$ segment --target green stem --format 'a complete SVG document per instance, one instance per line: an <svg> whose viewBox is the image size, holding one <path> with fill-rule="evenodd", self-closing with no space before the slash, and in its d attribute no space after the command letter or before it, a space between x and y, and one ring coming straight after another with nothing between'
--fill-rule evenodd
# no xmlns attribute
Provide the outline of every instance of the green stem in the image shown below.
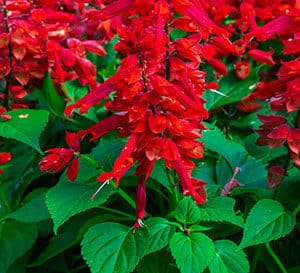
<svg viewBox="0 0 300 273"><path fill-rule="evenodd" d="M97 169L99 168L99 166L98 162L89 156L84 154L80 154L79 157L83 158L87 161Z"/></svg>
<svg viewBox="0 0 300 273"><path fill-rule="evenodd" d="M266 243L265 245L267 250L269 254L273 259L274 261L278 266L282 272L283 273L288 273L286 269L276 254L271 247L270 243Z"/></svg>
<svg viewBox="0 0 300 273"><path fill-rule="evenodd" d="M119 188L115 188L118 194L133 208L136 209L136 205L135 202L125 191L118 187ZM110 183L114 188L115 186L111 180Z"/></svg>
<svg viewBox="0 0 300 273"><path fill-rule="evenodd" d="M130 220L135 220L135 217L133 215L129 214L126 213L121 211L110 208L104 207L105 206L100 206L99 208L106 211L121 215L122 216L126 217Z"/></svg>

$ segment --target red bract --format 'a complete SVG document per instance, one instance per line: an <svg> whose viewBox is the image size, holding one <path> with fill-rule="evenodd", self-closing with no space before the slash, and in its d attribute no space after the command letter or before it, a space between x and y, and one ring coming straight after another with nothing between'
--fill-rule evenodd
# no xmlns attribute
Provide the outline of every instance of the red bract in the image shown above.
<svg viewBox="0 0 300 273"><path fill-rule="evenodd" d="M73 182L76 178L78 173L79 165L78 154L80 150L80 145L75 133L66 132L66 141L71 149L63 148L55 148L47 150L48 155L43 158L39 163L41 171L55 173L60 171L67 166L67 171L66 176Z"/></svg>
<svg viewBox="0 0 300 273"><path fill-rule="evenodd" d="M100 11L95 7L90 7L91 1L64 1L60 3L54 3L47 1L11 1L7 0L5 6L0 2L0 9L8 15L8 16L2 20L4 26L0 25L0 80L4 79L10 89L6 90L6 94L10 96L12 105L14 97L11 90L16 87L23 86L28 90L31 84L44 77L45 72L49 71L53 79L56 83L60 83L78 78L83 85L89 84L93 87L96 86L96 68L86 57L86 50L98 55L107 54L101 44L104 37L100 40L96 40L95 32L100 22L94 24L95 18L90 16L93 10L98 16L98 21Z"/></svg>
<svg viewBox="0 0 300 273"><path fill-rule="evenodd" d="M11 160L11 154L7 152L0 152L0 165L4 165L5 164ZM0 174L4 173L3 172L2 168L1 170L0 168Z"/></svg>

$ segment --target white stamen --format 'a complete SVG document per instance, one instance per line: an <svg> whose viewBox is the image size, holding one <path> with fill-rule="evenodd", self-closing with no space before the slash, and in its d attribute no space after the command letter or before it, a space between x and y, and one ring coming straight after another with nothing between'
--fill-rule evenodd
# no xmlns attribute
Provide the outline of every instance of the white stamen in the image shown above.
<svg viewBox="0 0 300 273"><path fill-rule="evenodd" d="M102 189L105 185L109 183L109 180L107 180L101 185L100 186L97 190L90 198L92 201L96 196Z"/></svg>

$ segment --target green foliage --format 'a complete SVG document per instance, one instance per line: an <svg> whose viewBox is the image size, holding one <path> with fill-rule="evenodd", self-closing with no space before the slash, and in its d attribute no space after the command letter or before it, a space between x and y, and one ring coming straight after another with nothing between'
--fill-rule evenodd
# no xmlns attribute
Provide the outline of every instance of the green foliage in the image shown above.
<svg viewBox="0 0 300 273"><path fill-rule="evenodd" d="M6 273L10 265L12 265L15 260L23 255L31 248L35 241L37 236L37 230L35 224L23 223L12 220L7 220L0 223L0 273Z"/></svg>
<svg viewBox="0 0 300 273"><path fill-rule="evenodd" d="M185 197L179 202L177 207L175 211L175 216L176 220L182 223L188 224L192 224L197 222L199 221L201 217L200 212L198 208L195 204L191 197Z"/></svg>
<svg viewBox="0 0 300 273"><path fill-rule="evenodd" d="M17 140L30 146L35 149L40 153L42 152L39 146L39 138L41 133L45 127L48 120L49 113L43 110L21 109L7 112L11 117L11 119L7 121L0 121L0 136Z"/></svg>
<svg viewBox="0 0 300 273"><path fill-rule="evenodd" d="M87 262L90 268L92 273L127 273L133 271L139 260L143 256L145 243L144 242L144 238L140 232L132 233L132 229L120 224L107 222L107 223L96 224L96 225L90 228L84 236L82 243L82 255Z"/></svg>
<svg viewBox="0 0 300 273"><path fill-rule="evenodd" d="M147 246L145 250L145 255L158 251L163 248L167 246L170 238L173 234L175 230L175 227L170 225L168 221L165 218L153 217L145 221L146 228L148 232L147 235Z"/></svg>
<svg viewBox="0 0 300 273"><path fill-rule="evenodd" d="M266 199L264 199L257 202L250 212L246 220L245 227L241 243L240 242L239 248L244 248L250 246L268 242L278 239L285 236L290 233L293 229L295 225L295 216L290 213L285 211L283 207L278 201Z"/></svg>
<svg viewBox="0 0 300 273"><path fill-rule="evenodd" d="M244 226L242 217L236 215L234 210L235 200L231 198L227 197L218 197L210 199L206 204L205 204L199 207L200 217L201 221L222 222L226 222L242 227Z"/></svg>
<svg viewBox="0 0 300 273"><path fill-rule="evenodd" d="M181 232L175 232L170 241L170 247L172 254L181 273L186 273L195 272L199 273L203 272L210 262L214 254L214 247L213 243L210 238L203 234L202 233L194 232L189 236Z"/></svg>
<svg viewBox="0 0 300 273"><path fill-rule="evenodd" d="M242 250L238 250L237 245L233 242L229 240L219 240L214 242L215 248L215 253L212 259L209 264L209 269L210 273L248 273L250 269L249 267L249 263L245 254Z"/></svg>
<svg viewBox="0 0 300 273"><path fill-rule="evenodd" d="M240 100L250 94L255 88L259 80L259 76L258 73L262 66L257 66L256 68L252 68L250 74L247 78L243 80L239 80L236 75L233 67L230 67L229 72L227 77L223 77L219 82L219 86L218 91L224 94L225 96L219 94L211 91L205 93L206 104L206 108L210 111L222 106L236 102Z"/></svg>

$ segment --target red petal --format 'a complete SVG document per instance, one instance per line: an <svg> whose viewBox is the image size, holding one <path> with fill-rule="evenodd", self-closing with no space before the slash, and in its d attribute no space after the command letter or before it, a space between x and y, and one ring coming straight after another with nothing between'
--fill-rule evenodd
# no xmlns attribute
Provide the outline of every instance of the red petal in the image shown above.
<svg viewBox="0 0 300 273"><path fill-rule="evenodd" d="M11 154L7 152L0 152L0 165L4 164L11 160Z"/></svg>
<svg viewBox="0 0 300 273"><path fill-rule="evenodd" d="M77 152L80 151L80 144L77 137L76 133L66 132L66 141L69 147L73 149L73 150Z"/></svg>
<svg viewBox="0 0 300 273"><path fill-rule="evenodd" d="M78 173L79 167L79 160L77 157L73 159L69 165L67 171L66 176L67 176L69 180L73 182L76 178Z"/></svg>

